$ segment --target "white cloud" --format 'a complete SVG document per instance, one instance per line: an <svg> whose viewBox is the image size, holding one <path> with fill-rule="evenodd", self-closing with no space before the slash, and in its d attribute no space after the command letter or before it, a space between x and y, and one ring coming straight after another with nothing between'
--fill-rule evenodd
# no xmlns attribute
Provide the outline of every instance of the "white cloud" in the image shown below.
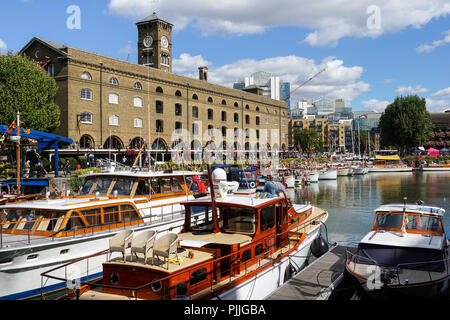
<svg viewBox="0 0 450 320"><path fill-rule="evenodd" d="M448 31L444 32L445 37L442 39L433 41L431 45L427 44L423 44L416 48L417 51L421 53L427 53L433 51L434 49L447 43L450 43L450 30L446 30Z"/></svg>
<svg viewBox="0 0 450 320"><path fill-rule="evenodd" d="M219 84L228 87L233 87L233 83L246 77L257 71L263 71L268 72L286 82L290 82L292 91L296 90L290 99L294 102L304 98L314 100L320 97L325 96L332 98L342 98L349 101L370 89L370 85L360 80L363 72L363 68L359 66L350 67L344 66L343 61L335 58L329 57L317 64L314 60L296 56L288 56L268 58L260 60L250 59L242 59L226 65L216 66L200 55L194 56L184 53L177 59L173 59L173 69L175 73L179 73L192 78L198 78L198 67L204 65L208 66L209 72L209 82ZM328 69L302 87L297 90L299 85L323 69L327 65Z"/></svg>
<svg viewBox="0 0 450 320"><path fill-rule="evenodd" d="M0 54L2 54L6 53L8 48L7 47L6 43L1 39L0 40Z"/></svg>
<svg viewBox="0 0 450 320"><path fill-rule="evenodd" d="M131 43L131 41L128 41L128 42L124 47L120 48L119 53L124 56L127 56L137 52L137 49Z"/></svg>
<svg viewBox="0 0 450 320"><path fill-rule="evenodd" d="M371 100L362 101L362 104L363 108L371 110L378 112L384 112L385 108L392 102L388 101L382 101L375 99L369 99Z"/></svg>
<svg viewBox="0 0 450 320"><path fill-rule="evenodd" d="M383 83L388 84L392 83L396 80L388 78L386 79L385 80L384 78Z"/></svg>
<svg viewBox="0 0 450 320"><path fill-rule="evenodd" d="M137 21L154 12L174 24L176 29L182 29L191 23L204 35L218 34L227 35L255 34L264 32L266 29L279 26L292 26L310 30L304 39L296 39L314 46L335 46L342 37L377 37L383 34L398 32L408 27L419 28L433 20L450 14L450 3L446 0L435 0L431 1L415 0L406 1L400 0L365 0L353 1L331 0L327 1L269 0L223 0L219 1L201 0L180 1L176 0L110 0L108 6L109 13L127 17ZM377 8L379 16L374 13L370 8Z"/></svg>
<svg viewBox="0 0 450 320"><path fill-rule="evenodd" d="M450 107L450 99L448 100L437 100L429 98L426 98L426 106L428 111L431 112L442 112L446 109L449 109Z"/></svg>
<svg viewBox="0 0 450 320"><path fill-rule="evenodd" d="M449 98L450 100L450 87L446 87L448 88L443 89L431 94L430 97L437 98Z"/></svg>
<svg viewBox="0 0 450 320"><path fill-rule="evenodd" d="M396 89L395 92L399 94L414 94L423 93L429 91L427 88L422 88L422 86L421 85L418 85L414 86L401 86Z"/></svg>

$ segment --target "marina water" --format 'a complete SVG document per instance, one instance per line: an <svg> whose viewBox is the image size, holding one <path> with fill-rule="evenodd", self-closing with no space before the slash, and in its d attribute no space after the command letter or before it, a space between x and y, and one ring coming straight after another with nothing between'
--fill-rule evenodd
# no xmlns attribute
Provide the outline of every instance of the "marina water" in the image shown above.
<svg viewBox="0 0 450 320"><path fill-rule="evenodd" d="M326 230L322 230L322 235L327 229L328 233L328 241L332 243L336 242L341 245L346 246L356 247L363 236L369 232L373 222L375 209L381 205L388 203L397 202L403 203L403 197L407 197L407 203L414 203L418 200L422 200L426 204L432 204L443 208L447 211L444 220L444 228L448 238L450 234L450 172L412 172L397 173L370 173L365 175L349 176L339 176L337 180L321 180L317 183L312 183L296 190L289 189L288 193L296 203L304 203L308 201L328 211L329 217Z"/></svg>

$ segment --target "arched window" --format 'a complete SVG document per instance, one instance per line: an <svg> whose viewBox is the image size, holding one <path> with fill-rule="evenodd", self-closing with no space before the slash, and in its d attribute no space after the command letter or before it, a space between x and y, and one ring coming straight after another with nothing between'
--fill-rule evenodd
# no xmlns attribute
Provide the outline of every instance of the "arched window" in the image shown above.
<svg viewBox="0 0 450 320"><path fill-rule="evenodd" d="M259 107L257 106L255 110L258 112L260 111Z"/></svg>
<svg viewBox="0 0 450 320"><path fill-rule="evenodd" d="M88 112L82 112L81 114L80 121L81 123L86 124L92 124L92 115L93 117L92 113Z"/></svg>
<svg viewBox="0 0 450 320"><path fill-rule="evenodd" d="M143 104L143 102L142 98L138 97L134 97L134 107L138 107L142 108Z"/></svg>
<svg viewBox="0 0 450 320"><path fill-rule="evenodd" d="M110 115L109 118L109 125L112 126L119 126L119 117L116 115Z"/></svg>
<svg viewBox="0 0 450 320"><path fill-rule="evenodd" d="M210 97L208 97L208 102L213 103L213 99Z"/></svg>
<svg viewBox="0 0 450 320"><path fill-rule="evenodd" d="M143 126L143 120L140 118L134 118L134 127L137 128L142 128Z"/></svg>
<svg viewBox="0 0 450 320"><path fill-rule="evenodd" d="M161 87L157 87L156 90L157 93L163 93L163 89Z"/></svg>
<svg viewBox="0 0 450 320"><path fill-rule="evenodd" d="M117 79L118 78L112 77L111 77L109 81L109 84L114 85L119 85L119 83Z"/></svg>
<svg viewBox="0 0 450 320"><path fill-rule="evenodd" d="M112 104L118 104L119 102L119 96L117 94L113 93L112 93L110 94L109 95L109 103Z"/></svg>
<svg viewBox="0 0 450 320"><path fill-rule="evenodd" d="M95 146L92 137L88 135L83 135L80 139L79 144L80 148L84 149L88 149Z"/></svg>
<svg viewBox="0 0 450 320"><path fill-rule="evenodd" d="M81 89L81 99L84 100L92 100L92 90L86 88L82 88L84 89Z"/></svg>
<svg viewBox="0 0 450 320"><path fill-rule="evenodd" d="M226 101L227 100L223 99L221 104L223 105L227 105Z"/></svg>
<svg viewBox="0 0 450 320"><path fill-rule="evenodd" d="M140 82L136 82L133 87L134 87L134 89L138 90L142 90L142 86Z"/></svg>
<svg viewBox="0 0 450 320"><path fill-rule="evenodd" d="M121 140L117 137L115 136L111 136L105 141L103 149L123 149L123 144Z"/></svg>
<svg viewBox="0 0 450 320"><path fill-rule="evenodd" d="M250 108L248 104L245 106L245 109L249 110Z"/></svg>
<svg viewBox="0 0 450 320"><path fill-rule="evenodd" d="M183 95L181 93L178 89L175 93L175 96L180 97Z"/></svg>
<svg viewBox="0 0 450 320"><path fill-rule="evenodd" d="M238 102L235 102L234 105L234 107L239 107L239 106Z"/></svg>
<svg viewBox="0 0 450 320"><path fill-rule="evenodd" d="M192 99L194 100L198 100L198 98L197 94L193 94Z"/></svg>
<svg viewBox="0 0 450 320"><path fill-rule="evenodd" d="M90 73L88 72L83 72L81 75L81 79L86 80L92 80L92 77Z"/></svg>

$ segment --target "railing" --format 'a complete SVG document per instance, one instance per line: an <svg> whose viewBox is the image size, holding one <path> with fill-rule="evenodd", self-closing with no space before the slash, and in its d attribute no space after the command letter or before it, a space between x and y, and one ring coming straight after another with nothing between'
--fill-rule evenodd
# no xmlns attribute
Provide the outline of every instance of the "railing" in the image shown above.
<svg viewBox="0 0 450 320"><path fill-rule="evenodd" d="M311 219L308 219L291 229L275 235L270 235L242 249L219 258L189 267L162 278L156 279L142 285L135 287L128 287L104 284L87 281L80 281L80 286L87 285L97 288L108 288L131 293L131 298L137 298L137 293L158 283L162 286L165 280L185 274L191 279L191 274L200 269L209 267L211 271L206 273L205 280L209 280L209 291L214 294L215 288L219 289L224 285L233 281L240 277L258 273L266 268L273 263L280 262L283 255L290 260L294 258L301 258L301 256L288 254L295 248L303 238L299 237L296 239L289 238L290 233L297 232L301 229L305 229L307 225L314 224L320 224L320 219L326 214L325 212ZM50 274L62 268L66 268L72 264L104 254L109 254L109 249L100 252L42 273L40 277L44 277L68 283L70 281L66 278L55 277ZM226 275L219 278L220 282L213 276L217 274L217 267L225 259L230 259L228 264L230 268L225 270L221 269L221 273ZM169 297L172 290L176 290L175 286L169 287L163 286L163 295L159 298L164 299ZM244 252L248 251L255 252L255 257L241 262ZM235 267L235 263L239 263L239 274L232 275L231 269ZM288 242L283 246L277 245L277 239L287 236L283 240ZM262 251L256 254L255 249L262 244L264 244ZM189 286L187 295L189 297L198 293L191 293L191 286ZM73 290L78 298L79 294L79 287ZM169 230L160 231L160 233L171 231ZM41 283L45 283L42 279Z"/></svg>

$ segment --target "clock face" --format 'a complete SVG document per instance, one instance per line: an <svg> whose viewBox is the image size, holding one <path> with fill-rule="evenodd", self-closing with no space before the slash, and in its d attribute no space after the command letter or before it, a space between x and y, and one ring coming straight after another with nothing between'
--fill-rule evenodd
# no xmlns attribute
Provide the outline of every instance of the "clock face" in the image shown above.
<svg viewBox="0 0 450 320"><path fill-rule="evenodd" d="M153 38L151 36L147 36L147 38L146 36L143 42L144 46L148 48L149 47L151 46L153 42Z"/></svg>
<svg viewBox="0 0 450 320"><path fill-rule="evenodd" d="M167 48L168 48L168 44L169 45L167 37L163 36L161 39L161 43L162 47Z"/></svg>

